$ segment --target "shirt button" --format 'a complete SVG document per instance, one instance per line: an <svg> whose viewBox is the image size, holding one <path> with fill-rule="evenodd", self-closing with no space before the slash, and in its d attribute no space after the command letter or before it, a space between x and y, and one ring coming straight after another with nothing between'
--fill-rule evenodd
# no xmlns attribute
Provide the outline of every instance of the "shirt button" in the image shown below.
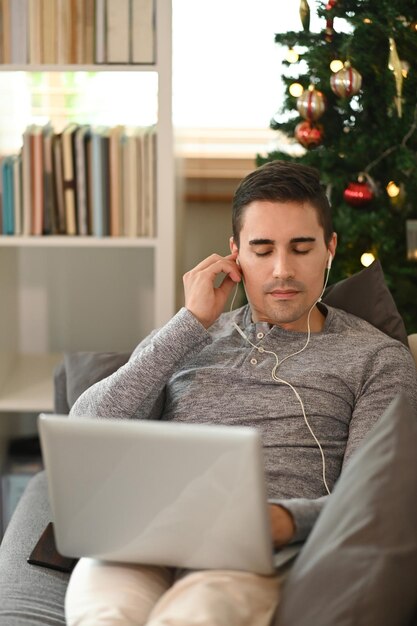
<svg viewBox="0 0 417 626"><path fill-rule="evenodd" d="M262 332L258 332L257 334L257 338L260 339L262 339L264 337L264 333Z"/></svg>
<svg viewBox="0 0 417 626"><path fill-rule="evenodd" d="M258 362L256 358L252 358L250 362L252 365L256 365Z"/></svg>

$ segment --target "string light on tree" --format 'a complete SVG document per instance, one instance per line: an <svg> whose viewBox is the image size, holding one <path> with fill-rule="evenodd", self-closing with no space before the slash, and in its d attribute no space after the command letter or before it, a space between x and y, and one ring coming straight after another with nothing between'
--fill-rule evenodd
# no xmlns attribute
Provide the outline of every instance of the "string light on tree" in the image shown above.
<svg viewBox="0 0 417 626"><path fill-rule="evenodd" d="M331 61L330 65L330 69L334 74L342 69L343 69L344 65L343 61L339 59L335 59Z"/></svg>
<svg viewBox="0 0 417 626"><path fill-rule="evenodd" d="M387 193L390 198L394 198L397 197L400 193L400 187L396 185L395 181L390 181L387 186L386 189Z"/></svg>
<svg viewBox="0 0 417 626"><path fill-rule="evenodd" d="M291 84L289 88L289 92L292 96L297 98L303 94L304 90L303 86L299 83L296 82Z"/></svg>
<svg viewBox="0 0 417 626"><path fill-rule="evenodd" d="M361 255L360 260L361 264L365 267L369 267L375 260L375 257L373 253L368 251L369 252L365 252Z"/></svg>
<svg viewBox="0 0 417 626"><path fill-rule="evenodd" d="M295 51L293 47L290 47L287 51L285 57L285 58L287 62L292 64L297 63L299 59L299 55L296 50Z"/></svg>

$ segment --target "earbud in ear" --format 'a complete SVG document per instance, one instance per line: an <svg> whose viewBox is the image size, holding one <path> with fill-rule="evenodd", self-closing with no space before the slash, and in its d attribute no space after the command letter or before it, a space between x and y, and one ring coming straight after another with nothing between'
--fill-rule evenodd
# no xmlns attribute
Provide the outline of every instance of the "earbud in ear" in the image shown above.
<svg viewBox="0 0 417 626"><path fill-rule="evenodd" d="M328 260L327 262L327 266L326 266L328 270L330 270L332 263L333 258L332 254L329 254Z"/></svg>
<svg viewBox="0 0 417 626"><path fill-rule="evenodd" d="M240 266L239 258L237 256L236 260L236 264Z"/></svg>

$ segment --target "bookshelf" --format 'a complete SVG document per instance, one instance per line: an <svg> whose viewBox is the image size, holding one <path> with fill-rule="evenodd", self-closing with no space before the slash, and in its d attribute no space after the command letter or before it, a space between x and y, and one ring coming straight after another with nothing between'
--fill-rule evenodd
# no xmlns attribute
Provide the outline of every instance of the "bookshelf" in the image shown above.
<svg viewBox="0 0 417 626"><path fill-rule="evenodd" d="M107 237L56 235L36 236L0 235L0 412L36 412L53 410L53 370L65 351L89 350L112 351L132 349L150 330L163 324L175 313L175 284L176 224L172 116L172 36L171 3L167 0L155 0L155 63L140 65L111 64L89 65L10 65L0 65L0 71L91 71L132 72L132 81L138 72L155 72L158 80L156 138L156 178L155 237Z"/></svg>

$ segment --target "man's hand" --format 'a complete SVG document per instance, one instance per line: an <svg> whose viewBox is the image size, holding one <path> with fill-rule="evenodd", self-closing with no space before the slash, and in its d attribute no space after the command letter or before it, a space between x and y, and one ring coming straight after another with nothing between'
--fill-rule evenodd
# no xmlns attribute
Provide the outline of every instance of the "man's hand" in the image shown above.
<svg viewBox="0 0 417 626"><path fill-rule="evenodd" d="M225 303L235 284L241 281L241 274L240 267L236 264L237 252L224 257L214 254L210 256L184 275L183 279L185 295L185 306L199 321L206 328L212 325L224 310ZM215 287L216 278L222 274L226 275L219 286Z"/></svg>
<svg viewBox="0 0 417 626"><path fill-rule="evenodd" d="M281 547L289 543L293 537L295 532L295 525L291 514L284 508L278 505L270 504L269 509L271 528L273 542L275 547Z"/></svg>

